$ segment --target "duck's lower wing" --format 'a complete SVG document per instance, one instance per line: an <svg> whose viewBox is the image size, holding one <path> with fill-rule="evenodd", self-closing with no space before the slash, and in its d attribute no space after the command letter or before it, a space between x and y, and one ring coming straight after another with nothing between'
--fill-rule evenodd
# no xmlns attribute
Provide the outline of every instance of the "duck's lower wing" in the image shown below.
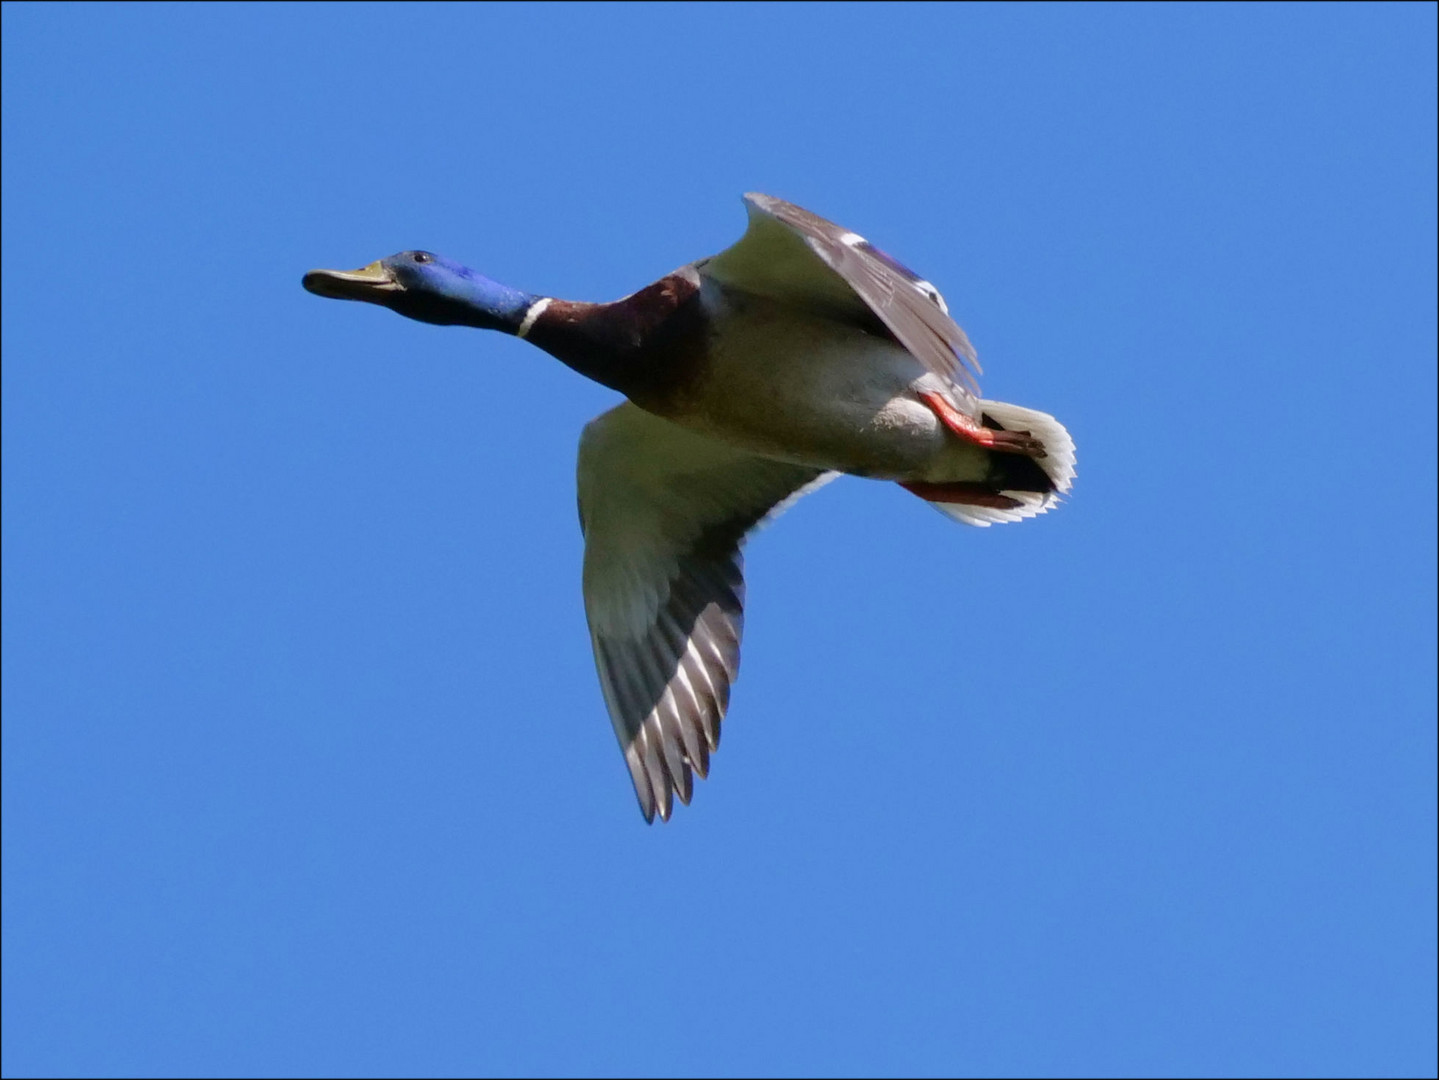
<svg viewBox="0 0 1439 1080"><path fill-rule="evenodd" d="M688 804L695 772L704 778L738 670L744 595L741 546L746 534L767 515L836 474L750 455L690 432L626 403L596 418L582 432L578 466L579 511L585 543L583 585L586 610L602 691L646 820L669 818L673 796Z"/></svg>
<svg viewBox="0 0 1439 1080"><path fill-rule="evenodd" d="M747 231L736 244L698 265L699 272L726 286L762 295L777 297L842 316L847 311L878 319L900 343L933 374L947 382L957 405L967 412L975 412L979 390L976 377L980 372L976 354L965 333L950 316L942 296L932 284L860 236L798 206L771 196L751 192L744 197L750 215Z"/></svg>

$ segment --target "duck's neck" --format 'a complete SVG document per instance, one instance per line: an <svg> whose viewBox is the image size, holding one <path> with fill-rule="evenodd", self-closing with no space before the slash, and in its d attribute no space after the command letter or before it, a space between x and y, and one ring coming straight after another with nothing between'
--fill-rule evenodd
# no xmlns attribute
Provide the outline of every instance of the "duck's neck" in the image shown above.
<svg viewBox="0 0 1439 1080"><path fill-rule="evenodd" d="M459 325L516 333L525 314L541 298L501 284L471 271L462 271L463 275L452 288L443 293L406 297L407 305L431 309L416 313L415 317L442 324Z"/></svg>
<svg viewBox="0 0 1439 1080"><path fill-rule="evenodd" d="M689 355L705 346L696 275L681 270L623 299L606 305L541 298L528 308L513 331L585 376L641 401L688 371L699 358Z"/></svg>

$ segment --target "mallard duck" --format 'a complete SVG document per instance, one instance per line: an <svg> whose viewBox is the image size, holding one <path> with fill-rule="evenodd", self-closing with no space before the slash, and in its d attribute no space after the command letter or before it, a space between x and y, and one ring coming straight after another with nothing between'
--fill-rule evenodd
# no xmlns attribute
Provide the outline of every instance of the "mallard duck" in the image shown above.
<svg viewBox="0 0 1439 1080"><path fill-rule="evenodd" d="M746 234L721 254L696 261L613 303L574 302L515 290L427 250L404 251L354 271L314 270L303 277L304 288L320 296L372 302L419 321L504 331L529 341L579 372L629 399L588 423L579 441L578 494L584 540L583 593L600 686L645 819L669 819L674 798L689 804L695 773L705 778L738 670L743 611L742 543L756 524L841 473L898 483L956 521L983 527L1045 513L1072 486L1076 453L1065 427L1048 414L979 398L976 353L934 286L854 233L779 198L750 193Z"/></svg>

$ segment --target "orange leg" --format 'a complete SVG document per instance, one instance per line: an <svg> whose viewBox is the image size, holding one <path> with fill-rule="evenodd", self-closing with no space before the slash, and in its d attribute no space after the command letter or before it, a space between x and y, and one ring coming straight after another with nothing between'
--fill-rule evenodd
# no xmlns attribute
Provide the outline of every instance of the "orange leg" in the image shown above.
<svg viewBox="0 0 1439 1080"><path fill-rule="evenodd" d="M987 448L994 447L994 431L984 427L975 419L961 412L940 394L933 392L920 392L918 396L939 418L953 433L966 440Z"/></svg>
<svg viewBox="0 0 1439 1080"><path fill-rule="evenodd" d="M1006 509L1013 509L1024 505L1021 501L996 491L983 483L971 482L945 482L901 481L900 486L928 502L963 504Z"/></svg>
<svg viewBox="0 0 1439 1080"><path fill-rule="evenodd" d="M985 426L975 419L961 412L940 394L933 392L921 392L917 395L939 418L951 432L963 439L981 447L1002 453L1018 453L1037 458L1046 456L1045 446L1028 432L1011 432Z"/></svg>

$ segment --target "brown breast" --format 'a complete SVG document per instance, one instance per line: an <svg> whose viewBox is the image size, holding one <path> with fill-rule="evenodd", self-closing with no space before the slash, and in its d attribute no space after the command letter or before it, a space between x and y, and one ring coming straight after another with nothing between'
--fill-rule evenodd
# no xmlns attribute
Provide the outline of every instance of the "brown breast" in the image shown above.
<svg viewBox="0 0 1439 1080"><path fill-rule="evenodd" d="M525 337L583 375L621 392L646 410L669 416L682 409L693 387L703 378L711 329L700 296L698 275L688 266L621 300L606 304L552 300Z"/></svg>

